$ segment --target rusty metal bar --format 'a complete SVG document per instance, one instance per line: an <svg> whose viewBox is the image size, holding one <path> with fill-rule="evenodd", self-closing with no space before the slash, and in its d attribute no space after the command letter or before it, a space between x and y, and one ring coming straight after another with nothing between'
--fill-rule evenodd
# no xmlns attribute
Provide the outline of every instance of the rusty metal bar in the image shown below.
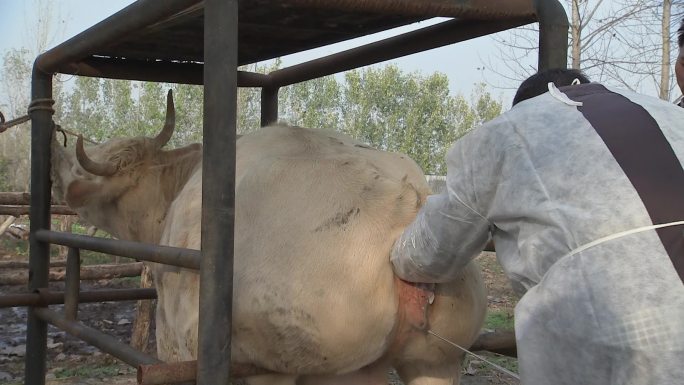
<svg viewBox="0 0 684 385"><path fill-rule="evenodd" d="M64 314L66 319L72 321L77 319L78 305L78 299L80 288L80 250L77 248L69 247L67 257L67 261L65 283L65 291Z"/></svg>
<svg viewBox="0 0 684 385"><path fill-rule="evenodd" d="M137 369L137 381L139 385L157 385L170 383L191 382L195 381L197 370L197 361L182 361L184 362L154 364L150 365L139 365ZM245 364L233 363L231 366L231 378L235 379L258 375L270 374L274 372L264 369L262 369L250 364Z"/></svg>
<svg viewBox="0 0 684 385"><path fill-rule="evenodd" d="M34 236L37 231L50 229L50 205L51 195L50 180L51 156L50 147L53 129L52 124L52 116L54 112L52 108L52 76L39 70L35 62L32 71L31 95L32 101L29 114L31 118L31 180L30 233L34 235L29 237L29 283L28 287L31 291L47 286L50 257L50 245ZM47 323L38 317L34 307L28 310L27 327L27 335L25 365L25 384L30 385L45 385L47 338Z"/></svg>
<svg viewBox="0 0 684 385"><path fill-rule="evenodd" d="M80 291L78 294L78 303L86 303L110 301L128 301L152 299L157 299L156 289L149 288L137 289L113 289L90 291ZM60 291L53 292L47 289L41 289L33 293L27 293L0 295L0 308L24 306L44 306L56 304L63 304L65 300L65 293Z"/></svg>
<svg viewBox="0 0 684 385"><path fill-rule="evenodd" d="M538 69L539 71L552 68L567 68L568 35L569 23L563 7L557 0L535 0L533 1L539 23L539 46Z"/></svg>
<svg viewBox="0 0 684 385"><path fill-rule="evenodd" d="M55 326L71 335L80 339L119 359L132 366L136 367L142 364L153 364L162 362L153 357L138 351L126 344L111 336L77 322L68 320L58 313L47 308L35 308L34 310L37 316L43 320Z"/></svg>
<svg viewBox="0 0 684 385"><path fill-rule="evenodd" d="M201 385L218 384L228 384L230 380L233 272L235 201L236 131L238 43L238 0L204 0L204 73L205 85L204 100L202 218L201 236L202 254L200 276L197 383Z"/></svg>
<svg viewBox="0 0 684 385"><path fill-rule="evenodd" d="M11 205L0 205L0 215L11 215L16 217L24 215L28 215L30 212L30 206L18 205L17 206ZM66 206L52 206L51 213L53 215L78 215L72 210Z"/></svg>
<svg viewBox="0 0 684 385"><path fill-rule="evenodd" d="M137 368L137 381L138 385L161 385L166 384L181 383L185 382L194 383L197 376L197 361L182 361L184 362L166 363L147 365L139 365Z"/></svg>
<svg viewBox="0 0 684 385"><path fill-rule="evenodd" d="M45 73L54 74L60 67L66 63L76 62L90 55L95 47L104 47L118 41L134 31L139 30L182 11L201 1L199 0L167 0L163 1L151 0L139 0L74 37L40 55L36 61L36 66Z"/></svg>
<svg viewBox="0 0 684 385"><path fill-rule="evenodd" d="M263 127L277 122L278 116L278 95L279 87L266 87L261 89L261 120L260 124L262 128Z"/></svg>
<svg viewBox="0 0 684 385"><path fill-rule="evenodd" d="M82 76L119 79L177 83L203 85L203 63L160 61L151 61L102 57L91 57L75 63L70 63L58 68L57 72ZM270 75L245 71L237 71L238 87L264 87L271 84Z"/></svg>
<svg viewBox="0 0 684 385"><path fill-rule="evenodd" d="M195 250L166 246L162 246L139 242L108 239L47 230L40 230L35 233L35 238L45 242L84 249L141 260L160 263L193 269L199 269L200 263L200 252Z"/></svg>
<svg viewBox="0 0 684 385"><path fill-rule="evenodd" d="M467 40L530 23L536 20L533 17L494 21L452 20L441 23L369 44L289 67L271 72L273 86L284 86L388 60Z"/></svg>

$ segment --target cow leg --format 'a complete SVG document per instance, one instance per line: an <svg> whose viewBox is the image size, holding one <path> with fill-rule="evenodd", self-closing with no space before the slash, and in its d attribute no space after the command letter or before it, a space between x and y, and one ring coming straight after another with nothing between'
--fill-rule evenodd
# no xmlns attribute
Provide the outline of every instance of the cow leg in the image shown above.
<svg viewBox="0 0 684 385"><path fill-rule="evenodd" d="M460 364L448 363L450 364L437 364L417 363L413 362L402 366L396 367L397 372L405 385L458 385L460 381L461 368Z"/></svg>

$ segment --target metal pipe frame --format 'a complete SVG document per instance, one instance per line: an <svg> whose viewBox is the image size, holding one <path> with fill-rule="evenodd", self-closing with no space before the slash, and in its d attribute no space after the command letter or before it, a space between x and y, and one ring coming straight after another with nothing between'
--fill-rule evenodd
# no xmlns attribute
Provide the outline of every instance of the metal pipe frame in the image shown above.
<svg viewBox="0 0 684 385"><path fill-rule="evenodd" d="M238 0L204 0L204 84L203 172L201 236L202 254L200 273L197 385L219 384L228 384L230 380L234 245L236 140L238 41Z"/></svg>
<svg viewBox="0 0 684 385"><path fill-rule="evenodd" d="M535 9L539 23L539 44L538 71L554 68L567 68L567 62L568 36L569 23L565 12L561 4L556 0L534 0L533 5Z"/></svg>
<svg viewBox="0 0 684 385"><path fill-rule="evenodd" d="M80 288L80 250L77 248L69 247L67 255L67 260L65 282L64 314L66 319L72 321L77 319L78 305L78 299Z"/></svg>
<svg viewBox="0 0 684 385"><path fill-rule="evenodd" d="M102 57L90 57L75 63L66 64L60 67L57 72L81 76L119 79L203 85L203 63L162 61L150 61ZM238 71L237 77L238 87L268 87L271 83L270 75L245 71Z"/></svg>
<svg viewBox="0 0 684 385"><path fill-rule="evenodd" d="M51 198L50 169L50 146L52 134L52 116L54 112L51 108L52 103L43 103L42 108L34 110L29 114L31 118L31 191L29 253L29 290L33 291L48 286L48 277L50 257L49 243L39 240L35 235L39 230L50 230L50 202ZM25 384L30 385L45 385L47 337L47 323L37 315L40 308L33 307L28 309L25 369ZM32 89L31 96L33 101L42 100L48 101L52 99L52 76L39 70L35 62L32 74Z"/></svg>
<svg viewBox="0 0 684 385"><path fill-rule="evenodd" d="M139 0L90 28L52 49L39 56L35 64L44 74L51 74L57 72L64 63L78 62L89 55L92 47L105 46L114 43L128 35L131 31L143 28L180 12L200 2L200 0L167 0L163 1L149 0Z"/></svg>
<svg viewBox="0 0 684 385"><path fill-rule="evenodd" d="M42 320L55 326L71 335L80 339L117 358L132 366L136 367L143 364L156 364L162 362L151 356L136 350L113 337L75 321L71 321L58 313L47 308L34 308L36 315ZM44 371L39 374L44 377Z"/></svg>
<svg viewBox="0 0 684 385"><path fill-rule="evenodd" d="M47 230L37 230L34 235L36 239L46 243L55 244L94 251L136 259L172 265L196 270L200 268L200 251L195 250L130 241L109 239Z"/></svg>
<svg viewBox="0 0 684 385"><path fill-rule="evenodd" d="M52 74L59 71L83 75L131 78L146 80L187 82L205 85L202 232L202 252L130 242L87 237L50 231L50 143L52 132L52 112L45 103L31 113L32 127L30 274L29 289L34 290L47 287L50 242L196 269L200 267L200 309L197 384L228 383L230 376L230 331L231 327L234 224L236 89L238 82L264 88L266 104L262 107L262 124L277 120L277 93L279 87L469 39L532 22L530 17L492 21L475 21L455 20L280 70L264 76L242 75L243 80L237 80L237 0L205 0L204 57L201 78L196 63L140 63L128 72L123 70L123 59L87 58L92 47L112 44L123 38L132 30L143 28L197 4L200 0L141 0L38 57L34 65L32 83L33 101L52 98ZM119 358L132 365L155 364L157 360L118 342L114 338L69 320L44 307L31 307L28 316L26 366L26 384L45 385L47 321ZM533 0L540 24L540 69L564 64L559 52L567 47L567 17L563 25L557 0ZM188 71L187 75L173 74L181 68Z"/></svg>
<svg viewBox="0 0 684 385"><path fill-rule="evenodd" d="M535 18L517 18L506 20L489 21L467 20L457 19L448 21L351 49L271 72L273 86L281 87L372 64L444 46L534 22Z"/></svg>
<svg viewBox="0 0 684 385"><path fill-rule="evenodd" d="M261 91L261 119L260 124L262 128L266 126L277 122L278 116L278 97L279 87L264 87Z"/></svg>
<svg viewBox="0 0 684 385"><path fill-rule="evenodd" d="M145 288L141 289L113 289L89 291L80 291L78 294L78 303L87 303L109 301L130 301L152 299L157 299L156 290L151 288ZM42 307L55 304L63 304L65 301L65 293L60 291L53 292L47 289L40 289L32 293L10 294L0 296L0 308L24 306L38 306Z"/></svg>

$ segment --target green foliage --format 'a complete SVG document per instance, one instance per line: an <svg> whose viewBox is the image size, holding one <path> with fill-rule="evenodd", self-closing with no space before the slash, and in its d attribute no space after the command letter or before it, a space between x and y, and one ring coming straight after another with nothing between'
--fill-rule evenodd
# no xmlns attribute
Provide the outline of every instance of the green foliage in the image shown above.
<svg viewBox="0 0 684 385"><path fill-rule="evenodd" d="M57 368L54 373L56 378L68 378L72 377L85 378L107 378L124 374L134 373L134 369L129 367L118 364L111 365L102 366L90 365L84 365L68 368Z"/></svg>
<svg viewBox="0 0 684 385"><path fill-rule="evenodd" d="M440 73L426 74L405 72L394 65L371 67L350 71L341 76L329 76L282 88L279 92L279 116L281 121L294 125L342 131L379 149L407 153L428 174L446 174L445 155L452 143L471 129L501 113L503 104L491 95L483 84L478 85L468 100L463 95L450 96L447 76ZM113 137L156 135L164 124L166 91L173 88L176 111L176 131L168 147L172 148L195 142L201 142L203 118L203 88L198 86L76 77L72 86L56 92L57 106L56 121L65 128L80 133L94 141L101 142ZM0 148L4 155L0 161L0 190L23 190L28 180L28 137L14 140L15 146L9 146L9 137L3 133L6 143ZM237 98L237 133L249 132L260 126L260 90L255 88L239 88ZM15 87L27 84L30 74L30 65L26 51L13 51L4 56L3 79L12 79ZM279 69L282 63L278 60L271 64L242 67L243 71L268 73Z"/></svg>
<svg viewBox="0 0 684 385"><path fill-rule="evenodd" d="M436 73L426 76L419 73L404 73L398 67L391 65L377 69L371 68L346 72L342 108L342 130L354 137L380 149L406 153L419 164L426 174L446 174L445 156L448 149L455 140L485 120L491 119L501 111L501 102L494 99L481 84L474 96L470 104L460 95L455 97L449 95L448 80L444 74Z"/></svg>
<svg viewBox="0 0 684 385"><path fill-rule="evenodd" d="M487 314L485 321L484 328L488 329L499 330L514 330L514 316L512 312L508 310L490 310Z"/></svg>

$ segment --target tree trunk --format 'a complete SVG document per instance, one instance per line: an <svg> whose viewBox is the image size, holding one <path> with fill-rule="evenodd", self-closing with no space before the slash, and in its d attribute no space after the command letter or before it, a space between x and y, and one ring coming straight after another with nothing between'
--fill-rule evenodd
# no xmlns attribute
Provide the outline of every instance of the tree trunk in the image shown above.
<svg viewBox="0 0 684 385"><path fill-rule="evenodd" d="M153 301L151 300L141 300L137 302L136 311L136 317L134 322L130 345L137 350L145 352L148 345L150 330L150 323L154 312ZM143 288L150 288L152 285L152 276L149 267L145 265L142 269L140 287Z"/></svg>
<svg viewBox="0 0 684 385"><path fill-rule="evenodd" d="M114 265L109 264L101 265L81 266L80 275L81 280L92 280L107 279L125 277L131 277L140 275L142 270L142 262ZM0 271L0 285L23 285L28 283L28 270L22 269L20 270L12 270ZM49 272L49 281L61 281L65 280L66 268L52 268Z"/></svg>
<svg viewBox="0 0 684 385"><path fill-rule="evenodd" d="M670 21L672 0L663 0L663 9L661 23L662 51L661 76L659 86L659 97L664 100L669 100L670 96L670 57Z"/></svg>
<svg viewBox="0 0 684 385"><path fill-rule="evenodd" d="M572 42L571 51L571 63L573 69L580 69L581 61L581 31L582 27L580 18L579 5L579 0L571 0L572 8L571 27L570 25Z"/></svg>

